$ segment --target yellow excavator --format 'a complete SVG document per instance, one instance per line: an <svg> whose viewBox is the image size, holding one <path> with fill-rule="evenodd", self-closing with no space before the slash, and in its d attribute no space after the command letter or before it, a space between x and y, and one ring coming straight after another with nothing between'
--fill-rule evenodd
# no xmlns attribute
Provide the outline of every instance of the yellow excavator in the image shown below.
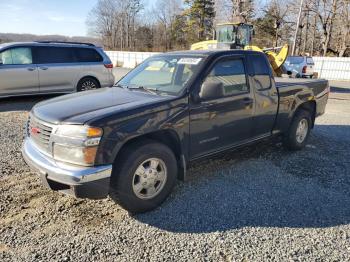
<svg viewBox="0 0 350 262"><path fill-rule="evenodd" d="M282 45L284 46L274 48L262 49L256 46L252 45L252 39L254 34L254 30L252 25L245 23L240 22L236 23L226 23L218 24L214 36L214 40L203 41L191 45L191 50L198 50L221 49L240 49L257 51L262 52L266 54L269 60L276 77L277 76L281 76L283 72L281 67L287 58L289 50L288 44ZM277 53L277 49L279 52Z"/></svg>

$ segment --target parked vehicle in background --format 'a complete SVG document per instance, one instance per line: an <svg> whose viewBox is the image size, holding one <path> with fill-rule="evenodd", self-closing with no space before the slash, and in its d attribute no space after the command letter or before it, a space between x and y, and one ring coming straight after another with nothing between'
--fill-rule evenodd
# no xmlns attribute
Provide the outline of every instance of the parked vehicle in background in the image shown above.
<svg viewBox="0 0 350 262"><path fill-rule="evenodd" d="M134 213L148 211L161 204L171 192L177 178L184 179L186 172L186 167L192 162L229 149L235 148L277 135L281 135L285 146L292 150L299 150L305 147L316 117L324 114L329 92L328 80L311 80L274 78L272 70L266 55L260 52L238 50L216 51L186 51L161 54L150 58L130 72L112 88L106 88L52 99L36 104L30 113L27 128L27 133L23 146L23 156L27 163L41 174L42 181L49 188L84 198L102 198L109 195L126 209Z"/></svg>
<svg viewBox="0 0 350 262"><path fill-rule="evenodd" d="M114 85L113 65L109 58L100 47L86 43L55 42L51 41L43 42L13 43L0 44L0 97L11 96L56 93L63 93L81 91Z"/></svg>
<svg viewBox="0 0 350 262"><path fill-rule="evenodd" d="M312 57L304 56L289 56L286 60L284 66L285 70L291 72L292 77L301 78L305 78L307 77L312 78L314 75L314 65L315 65Z"/></svg>

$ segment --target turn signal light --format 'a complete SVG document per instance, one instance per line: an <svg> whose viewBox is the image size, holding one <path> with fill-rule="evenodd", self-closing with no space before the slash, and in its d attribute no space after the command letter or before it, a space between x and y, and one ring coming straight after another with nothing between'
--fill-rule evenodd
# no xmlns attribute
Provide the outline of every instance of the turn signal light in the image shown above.
<svg viewBox="0 0 350 262"><path fill-rule="evenodd" d="M103 132L101 128L91 127L90 126L87 130L87 137L101 137Z"/></svg>
<svg viewBox="0 0 350 262"><path fill-rule="evenodd" d="M92 164L94 163L97 151L97 147L88 147L83 149L84 155L84 160L86 164Z"/></svg>

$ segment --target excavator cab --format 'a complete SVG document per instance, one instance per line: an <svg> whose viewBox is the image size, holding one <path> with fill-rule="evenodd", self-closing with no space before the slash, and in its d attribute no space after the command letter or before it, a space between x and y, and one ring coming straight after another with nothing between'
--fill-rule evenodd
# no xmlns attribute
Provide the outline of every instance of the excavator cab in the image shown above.
<svg viewBox="0 0 350 262"><path fill-rule="evenodd" d="M204 41L196 43L191 45L191 50L225 49L223 50L232 49L238 49L251 50L265 53L267 55L275 76L281 76L283 73L283 68L282 66L288 56L289 50L288 43L280 47L270 48L266 48L262 49L257 46L252 45L252 39L254 34L254 30L252 25L239 22L241 23L228 23L218 24L216 28L215 34L213 40Z"/></svg>
<svg viewBox="0 0 350 262"><path fill-rule="evenodd" d="M247 46L250 46L252 42L252 38L254 31L253 26L248 24L242 23L224 23L222 24L218 24L215 31L213 40L209 40L196 43L191 45L191 50L198 50L219 49L243 49Z"/></svg>
<svg viewBox="0 0 350 262"><path fill-rule="evenodd" d="M252 25L247 24L243 23L227 23L223 24L218 24L216 29L215 38L217 41L217 49L243 49L252 43L252 38L254 30Z"/></svg>

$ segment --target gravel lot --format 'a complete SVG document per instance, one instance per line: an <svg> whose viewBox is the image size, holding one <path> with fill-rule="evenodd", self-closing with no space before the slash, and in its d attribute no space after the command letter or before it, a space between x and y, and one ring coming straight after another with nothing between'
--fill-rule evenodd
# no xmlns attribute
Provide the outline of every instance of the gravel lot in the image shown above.
<svg viewBox="0 0 350 262"><path fill-rule="evenodd" d="M307 148L297 153L285 152L278 141L267 142L226 154L209 161L198 163L188 171L188 181L178 184L170 198L159 208L152 212L132 217L109 199L99 201L79 200L46 190L40 184L38 177L28 169L21 157L22 127L33 104L49 97L15 98L0 101L0 143L2 147L0 151L0 261L7 261L150 261L251 261L274 260L278 261L295 260L341 261L350 260L350 87L350 83L333 83L332 94L325 115L318 119Z"/></svg>

